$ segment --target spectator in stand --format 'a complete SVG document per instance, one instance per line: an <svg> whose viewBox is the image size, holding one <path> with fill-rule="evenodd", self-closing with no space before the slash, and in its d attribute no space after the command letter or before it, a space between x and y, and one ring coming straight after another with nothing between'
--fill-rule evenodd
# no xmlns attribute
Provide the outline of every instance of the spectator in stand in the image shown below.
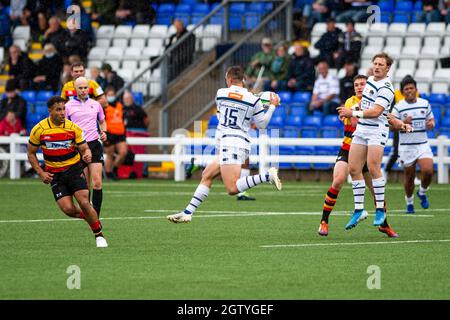
<svg viewBox="0 0 450 320"><path fill-rule="evenodd" d="M115 14L116 20L116 24L123 24L129 22L137 24L153 24L156 16L156 13L153 7L151 6L150 1L138 1L120 0L118 8Z"/></svg>
<svg viewBox="0 0 450 320"><path fill-rule="evenodd" d="M146 131L149 124L149 120L147 115L145 111L140 106L135 103L133 95L130 91L126 90L123 95L123 113L124 123L127 130L131 130L135 129L144 130Z"/></svg>
<svg viewBox="0 0 450 320"><path fill-rule="evenodd" d="M20 119L17 119L15 113L12 111L7 111L7 113L5 117L0 122L0 136L8 136L14 133L21 135L25 135L26 131L23 127L21 123Z"/></svg>
<svg viewBox="0 0 450 320"><path fill-rule="evenodd" d="M419 22L423 22L427 23L434 22L439 22L441 19L441 14L439 8L439 1L437 0L423 0L422 3L422 11L418 11L416 14L416 21Z"/></svg>
<svg viewBox="0 0 450 320"><path fill-rule="evenodd" d="M265 82L265 89L263 90L269 91L271 90L276 91L279 82L283 80L287 79L289 68L291 58L288 54L286 45L284 43L280 43L276 48L276 56L271 65L270 70L272 75L271 79Z"/></svg>
<svg viewBox="0 0 450 320"><path fill-rule="evenodd" d="M196 43L195 35L191 34L185 42L172 52L167 66L168 68L168 80L171 81L187 67L192 64L195 51L195 41ZM167 44L165 50L168 50L172 46L185 35L188 31L185 27L183 22L179 19L175 19L173 23L176 30L174 34L170 36Z"/></svg>
<svg viewBox="0 0 450 320"><path fill-rule="evenodd" d="M61 57L56 51L56 49L53 44L49 43L44 46L44 56L38 63L36 75L33 80L33 84L32 86L34 90L48 90L57 91L60 83L60 75L62 71L63 67L63 62Z"/></svg>
<svg viewBox="0 0 450 320"><path fill-rule="evenodd" d="M314 84L312 99L310 105L310 111L314 111L317 110L322 111L324 115L331 114L337 114L336 109L339 105L340 102L339 97L340 91L338 78L330 74L328 65L326 61L319 61L317 68L319 74Z"/></svg>
<svg viewBox="0 0 450 320"><path fill-rule="evenodd" d="M123 163L128 152L128 149L126 141L126 130L123 115L123 106L121 102L116 99L116 90L112 87L107 87L105 92L108 103L108 105L105 109L105 118L107 125L107 139L104 143L104 150L107 156L105 160L105 173L107 178L117 180L118 167Z"/></svg>
<svg viewBox="0 0 450 320"><path fill-rule="evenodd" d="M344 3L351 4L350 8L341 13L336 16L336 21L341 23L347 21L348 19L352 19L356 22L366 22L371 13L367 13L367 8L373 4L376 4L376 1L359 0L353 1L355 0L344 0Z"/></svg>
<svg viewBox="0 0 450 320"><path fill-rule="evenodd" d="M49 28L47 18L44 13L40 12L37 17L38 25L39 26L35 29L31 29L31 33L32 41L35 42L43 43L44 39L44 35L48 28Z"/></svg>
<svg viewBox="0 0 450 320"><path fill-rule="evenodd" d="M257 52L251 59L249 64L246 69L247 81L247 86L252 86L256 82L259 75L261 72L261 79L264 81L268 80L272 78L271 65L275 58L275 53L273 49L272 39L266 37L261 40L261 51Z"/></svg>
<svg viewBox="0 0 450 320"><path fill-rule="evenodd" d="M355 64L351 61L347 61L344 65L345 71L345 76L339 80L340 84L340 101L344 102L345 101L349 98L354 95L354 88L353 81L354 83L354 78L357 74L357 72Z"/></svg>
<svg viewBox="0 0 450 320"><path fill-rule="evenodd" d="M42 46L48 43L52 43L60 54L65 58L66 46L66 41L68 37L68 31L62 28L60 24L60 18L54 16L49 19L49 27L43 36L43 41Z"/></svg>
<svg viewBox="0 0 450 320"><path fill-rule="evenodd" d="M0 3L0 46L7 48L11 45L12 41L11 32L10 20L5 8L3 4Z"/></svg>
<svg viewBox="0 0 450 320"><path fill-rule="evenodd" d="M113 87L115 91L119 91L124 85L124 80L114 71L112 69L111 65L107 63L103 63L103 64L101 68L103 74L104 82L105 87Z"/></svg>
<svg viewBox="0 0 450 320"><path fill-rule="evenodd" d="M309 18L309 26L311 30L313 26L316 22L324 22L327 18L334 17L351 8L351 5L345 1L341 0L318 0L320 1L314 1L313 6L305 5L303 9L303 15Z"/></svg>
<svg viewBox="0 0 450 320"><path fill-rule="evenodd" d="M9 57L8 61L9 67L9 73L10 77L15 79L18 85L21 90L27 90L30 86L36 70L36 66L31 60L26 53L22 52L20 48L16 45L11 45L9 49Z"/></svg>
<svg viewBox="0 0 450 320"><path fill-rule="evenodd" d="M83 62L87 62L87 58L89 50L91 46L91 43L89 39L89 35L83 30L74 28L70 28L65 39L64 50L61 54L66 59L71 55L78 55Z"/></svg>
<svg viewBox="0 0 450 320"><path fill-rule="evenodd" d="M106 88L106 83L105 78L102 77L100 69L96 67L92 67L91 69L90 67L90 78L97 82L100 86L102 88Z"/></svg>
<svg viewBox="0 0 450 320"><path fill-rule="evenodd" d="M4 118L8 111L14 112L17 119L19 119L22 124L26 123L27 105L27 101L20 96L16 86L16 81L11 79L7 81L5 90L7 95L1 100L0 111L0 120Z"/></svg>
<svg viewBox="0 0 450 320"><path fill-rule="evenodd" d="M97 0L92 2L92 11L91 16L92 20L100 23L101 24L115 24L115 13L118 7L117 1L105 0Z"/></svg>
<svg viewBox="0 0 450 320"><path fill-rule="evenodd" d="M439 9L445 23L450 23L450 0L440 0L439 3Z"/></svg>
<svg viewBox="0 0 450 320"><path fill-rule="evenodd" d="M334 18L328 18L326 24L327 32L324 33L316 43L314 46L317 49L321 51L319 55L318 60L325 60L331 68L335 68L335 58L339 49L339 39L342 33L341 29L336 27L336 22Z"/></svg>
<svg viewBox="0 0 450 320"><path fill-rule="evenodd" d="M291 59L288 70L287 80L278 82L281 90L302 91L312 92L314 84L315 78L315 70L313 61L310 57L308 49L304 47L297 43L294 47L294 53Z"/></svg>
<svg viewBox="0 0 450 320"><path fill-rule="evenodd" d="M93 29L92 26L92 21L91 17L86 11L83 5L81 0L72 0L72 5L77 6L80 8L80 24L79 26L86 34L88 36L89 42L94 42L95 38L95 34Z"/></svg>
<svg viewBox="0 0 450 320"><path fill-rule="evenodd" d="M12 23L13 28L21 24L24 9L27 3L27 0L11 0L10 7L10 15L9 13L11 23Z"/></svg>
<svg viewBox="0 0 450 320"><path fill-rule="evenodd" d="M336 63L337 69L341 69L345 61L349 61L353 62L357 64L359 63L362 45L362 38L361 34L355 31L354 21L350 19L346 23L347 32L340 33L338 39L339 43L339 47L338 51L334 56ZM353 84L353 78L352 81Z"/></svg>

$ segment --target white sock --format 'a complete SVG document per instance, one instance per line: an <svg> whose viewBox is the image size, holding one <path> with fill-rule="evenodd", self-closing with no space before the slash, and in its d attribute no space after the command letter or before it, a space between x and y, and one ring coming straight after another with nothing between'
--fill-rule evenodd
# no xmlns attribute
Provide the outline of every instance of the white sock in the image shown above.
<svg viewBox="0 0 450 320"><path fill-rule="evenodd" d="M189 214L193 214L201 203L206 199L209 193L210 189L210 188L204 185L200 184L197 188L192 199L184 211L184 213Z"/></svg>
<svg viewBox="0 0 450 320"><path fill-rule="evenodd" d="M260 174L251 176L242 177L236 181L236 186L240 193L241 193L257 185L265 182L269 182L269 174L268 173L264 174Z"/></svg>
<svg viewBox="0 0 450 320"><path fill-rule="evenodd" d="M405 196L406 203L407 205L411 205L414 204L414 195L413 195L410 197Z"/></svg>
<svg viewBox="0 0 450 320"><path fill-rule="evenodd" d="M240 178L246 177L250 175L250 169L246 169L242 168L241 171ZM238 196L244 195L243 194L243 192L242 192L237 195Z"/></svg>
<svg viewBox="0 0 450 320"><path fill-rule="evenodd" d="M419 190L419 195L425 195L426 193L427 190L428 192L428 188L423 188L422 185L420 185Z"/></svg>
<svg viewBox="0 0 450 320"><path fill-rule="evenodd" d="M384 177L380 177L382 178L372 179L372 182L374 190L376 202L376 207L377 209L382 208L384 208L385 192L385 181Z"/></svg>
<svg viewBox="0 0 450 320"><path fill-rule="evenodd" d="M355 180L353 181L352 182L352 187L353 191L354 199L355 210L360 210L364 209L364 202L365 184L365 180Z"/></svg>

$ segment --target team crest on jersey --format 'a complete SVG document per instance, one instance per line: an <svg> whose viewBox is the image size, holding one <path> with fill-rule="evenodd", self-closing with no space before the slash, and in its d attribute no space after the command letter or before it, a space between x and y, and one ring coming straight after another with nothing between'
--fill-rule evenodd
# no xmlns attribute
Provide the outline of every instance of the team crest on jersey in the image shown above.
<svg viewBox="0 0 450 320"><path fill-rule="evenodd" d="M374 93L374 91L372 90L370 90L370 94L373 95Z"/></svg>
<svg viewBox="0 0 450 320"><path fill-rule="evenodd" d="M425 114L425 111L423 110L421 110L421 114Z"/></svg>
<svg viewBox="0 0 450 320"><path fill-rule="evenodd" d="M404 118L407 118L408 116L407 112L406 114L405 112L403 115Z"/></svg>
<svg viewBox="0 0 450 320"><path fill-rule="evenodd" d="M386 87L390 87L390 83L388 82L386 82L385 85Z"/></svg>

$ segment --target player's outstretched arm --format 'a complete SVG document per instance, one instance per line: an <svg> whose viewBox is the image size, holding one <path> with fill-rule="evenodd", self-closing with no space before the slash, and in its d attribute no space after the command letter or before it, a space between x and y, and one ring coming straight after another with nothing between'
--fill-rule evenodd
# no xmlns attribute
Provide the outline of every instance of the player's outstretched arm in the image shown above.
<svg viewBox="0 0 450 320"><path fill-rule="evenodd" d="M280 104L280 99L278 95L276 94L272 94L271 97L270 101L270 105L267 111L262 117L263 112L259 114L261 115L259 116L255 116L254 120L256 125L259 129L265 129L270 121L271 118L274 112L276 107Z"/></svg>
<svg viewBox="0 0 450 320"><path fill-rule="evenodd" d="M53 174L48 172L45 172L40 166L39 161L36 154L39 148L39 147L33 145L29 143L27 149L27 156L30 163L32 167L39 176L43 182L43 183L47 184L51 182L53 178Z"/></svg>

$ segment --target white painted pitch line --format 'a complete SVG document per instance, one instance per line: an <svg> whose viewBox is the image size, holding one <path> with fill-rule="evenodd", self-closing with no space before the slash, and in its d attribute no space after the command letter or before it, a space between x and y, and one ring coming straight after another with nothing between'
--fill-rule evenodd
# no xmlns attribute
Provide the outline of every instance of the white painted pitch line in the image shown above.
<svg viewBox="0 0 450 320"><path fill-rule="evenodd" d="M450 239L443 239L439 240L415 240L399 241L395 240L391 241L375 242L358 242L336 243L319 243L301 244L267 245L263 245L259 247L263 248L271 248L294 247L303 247L326 246L335 246L358 245L373 245L396 244L420 243L445 242L450 242Z"/></svg>
<svg viewBox="0 0 450 320"><path fill-rule="evenodd" d="M196 215L195 218L207 218L230 217L264 216L298 215L319 215L323 213L319 212L260 212L238 211L203 211L199 210L198 213L218 213L216 214ZM0 223L29 223L46 222L69 221L82 221L81 219L69 218L64 219L44 219L22 220L0 220ZM165 219L167 216L139 216L137 217L103 217L99 220L121 220L154 219ZM408 215L395 215L395 217L406 217L429 218L434 217L434 215L417 215L419 214ZM175 213L178 211L174 210L160 209L162 210L145 210L145 212L160 213ZM334 215L350 216L350 213L339 212L335 212Z"/></svg>

